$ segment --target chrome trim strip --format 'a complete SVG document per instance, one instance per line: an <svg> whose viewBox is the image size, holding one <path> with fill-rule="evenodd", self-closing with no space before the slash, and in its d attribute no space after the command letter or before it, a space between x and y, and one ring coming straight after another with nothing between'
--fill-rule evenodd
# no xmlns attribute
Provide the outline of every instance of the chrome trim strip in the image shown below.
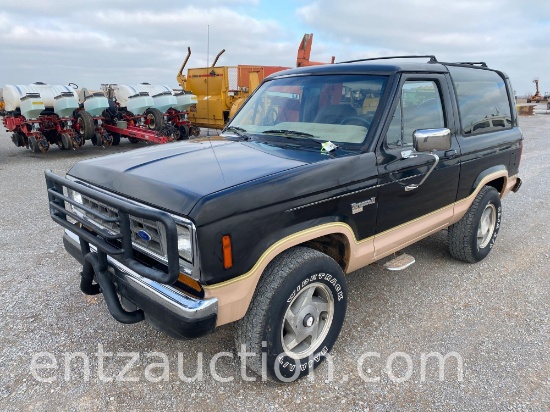
<svg viewBox="0 0 550 412"><path fill-rule="evenodd" d="M115 276L125 282L127 286L148 297L163 307L181 317L189 319L195 319L204 317L218 313L218 298L199 299L186 294L169 285L165 285L143 277L128 268L110 256L107 256L108 263L117 269ZM80 241L78 236L65 228L65 233L69 240L74 243L76 247L80 247ZM97 250L95 246L90 244L91 251L96 252Z"/></svg>

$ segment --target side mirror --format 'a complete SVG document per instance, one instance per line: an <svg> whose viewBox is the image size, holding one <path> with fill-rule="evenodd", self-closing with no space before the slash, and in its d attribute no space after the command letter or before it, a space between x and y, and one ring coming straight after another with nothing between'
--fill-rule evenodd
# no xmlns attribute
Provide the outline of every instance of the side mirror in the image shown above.
<svg viewBox="0 0 550 412"><path fill-rule="evenodd" d="M417 152L430 152L440 150L451 150L451 131L447 128L439 128L437 129L419 129L413 132L413 143L414 147Z"/></svg>

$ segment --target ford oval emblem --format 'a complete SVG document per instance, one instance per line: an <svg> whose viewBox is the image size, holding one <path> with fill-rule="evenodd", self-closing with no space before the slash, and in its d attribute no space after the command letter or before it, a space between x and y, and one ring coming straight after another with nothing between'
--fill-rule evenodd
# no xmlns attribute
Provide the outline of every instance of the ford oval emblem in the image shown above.
<svg viewBox="0 0 550 412"><path fill-rule="evenodd" d="M146 241L150 241L152 238L150 234L147 231L143 230L139 230L137 233L140 238Z"/></svg>

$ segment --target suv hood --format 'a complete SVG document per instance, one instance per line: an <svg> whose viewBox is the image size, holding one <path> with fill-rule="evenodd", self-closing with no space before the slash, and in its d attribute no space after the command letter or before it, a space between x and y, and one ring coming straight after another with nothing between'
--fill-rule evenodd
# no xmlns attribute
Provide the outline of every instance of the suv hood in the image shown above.
<svg viewBox="0 0 550 412"><path fill-rule="evenodd" d="M198 139L198 140L173 143L79 162L67 173L78 179L118 194L174 213L188 215L198 200L204 196L221 190L266 176L305 165L307 161L280 156L261 150L242 142L219 140Z"/></svg>

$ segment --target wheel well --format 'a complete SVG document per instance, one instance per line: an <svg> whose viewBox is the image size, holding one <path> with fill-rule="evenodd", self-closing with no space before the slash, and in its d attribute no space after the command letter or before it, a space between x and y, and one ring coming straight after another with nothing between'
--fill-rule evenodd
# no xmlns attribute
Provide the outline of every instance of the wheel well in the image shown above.
<svg viewBox="0 0 550 412"><path fill-rule="evenodd" d="M350 250L349 242L344 234L335 233L316 238L302 243L301 245L321 252L331 257L340 265L344 272L349 262Z"/></svg>
<svg viewBox="0 0 550 412"><path fill-rule="evenodd" d="M486 185L489 186L494 187L498 192L502 194L504 188L504 184L505 180L504 177L500 177L487 183Z"/></svg>

